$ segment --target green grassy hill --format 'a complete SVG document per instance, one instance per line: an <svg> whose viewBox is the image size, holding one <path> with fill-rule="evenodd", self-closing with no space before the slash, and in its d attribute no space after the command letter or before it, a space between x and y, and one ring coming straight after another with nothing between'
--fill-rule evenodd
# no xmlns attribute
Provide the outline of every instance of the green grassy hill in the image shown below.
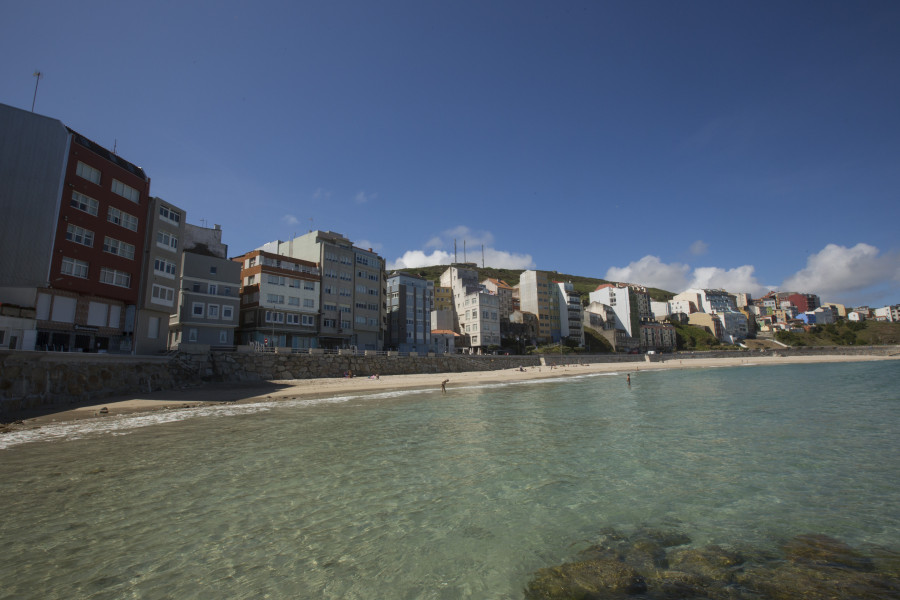
<svg viewBox="0 0 900 600"><path fill-rule="evenodd" d="M775 334L776 340L791 346L833 346L856 345L883 345L900 344L900 323L872 321L854 322L844 320L834 324L812 326L808 332L779 332Z"/></svg>
<svg viewBox="0 0 900 600"><path fill-rule="evenodd" d="M601 284L610 282L604 279L559 273L555 271L548 271L549 275L552 280L558 281L571 282L576 291L580 293L585 304L589 293L593 291ZM519 281L522 270L487 267L482 268L478 267L480 281L487 278L501 279L511 286L516 285ZM436 266L423 267L415 269L403 269L405 271L438 283L441 275L448 267L447 265L434 265ZM673 297L675 293L655 288L647 288L652 299L656 301L667 301Z"/></svg>

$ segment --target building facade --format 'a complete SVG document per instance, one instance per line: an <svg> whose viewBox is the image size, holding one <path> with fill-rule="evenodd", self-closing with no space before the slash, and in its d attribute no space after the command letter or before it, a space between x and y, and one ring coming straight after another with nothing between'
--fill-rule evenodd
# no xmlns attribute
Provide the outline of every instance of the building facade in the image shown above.
<svg viewBox="0 0 900 600"><path fill-rule="evenodd" d="M359 350L383 350L386 315L384 259L372 250L357 247L348 239L339 233L315 230L286 242L278 241L265 245L260 249L280 255L317 263L321 268L319 346L325 348L355 348Z"/></svg>
<svg viewBox="0 0 900 600"><path fill-rule="evenodd" d="M200 344L218 348L230 348L236 345L235 334L240 314L241 264L227 258L227 246L221 242L222 229L217 224L213 229L185 224L183 249L177 310L170 318L169 347L176 348L183 344Z"/></svg>
<svg viewBox="0 0 900 600"><path fill-rule="evenodd" d="M394 272L387 279L387 326L385 336L385 347L404 352L426 353L433 350L431 334L432 330L431 317L434 300L434 283L417 276L402 272Z"/></svg>
<svg viewBox="0 0 900 600"><path fill-rule="evenodd" d="M318 325L320 317L320 297L321 278L318 263L312 262L260 250L255 250L233 259L240 266L240 313L238 325L238 344L274 348L306 349L319 347L318 334Z"/></svg>
<svg viewBox="0 0 900 600"><path fill-rule="evenodd" d="M181 288L180 280L185 237L186 215L182 209L160 198L150 197L147 231L143 252L143 267L144 279L135 334L137 353L146 354L161 352L171 347L169 327L172 315L178 312L178 305Z"/></svg>
<svg viewBox="0 0 900 600"><path fill-rule="evenodd" d="M526 270L521 273L519 283L514 287L518 290L519 310L533 314L537 317L538 327L537 344L547 344L553 341L551 325L551 283L546 273L542 271Z"/></svg>
<svg viewBox="0 0 900 600"><path fill-rule="evenodd" d="M56 120L0 104L0 203L9 210L0 229L0 250L5 260L0 272L0 302L34 310L34 329L23 330L21 349L130 353L135 351L134 336L141 285L142 259L148 217L150 177L140 168Z"/></svg>

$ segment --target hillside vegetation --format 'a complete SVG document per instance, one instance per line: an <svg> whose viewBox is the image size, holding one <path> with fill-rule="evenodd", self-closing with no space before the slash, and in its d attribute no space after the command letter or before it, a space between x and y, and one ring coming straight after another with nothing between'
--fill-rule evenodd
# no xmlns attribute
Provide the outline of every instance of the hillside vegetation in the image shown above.
<svg viewBox="0 0 900 600"><path fill-rule="evenodd" d="M575 290L581 294L583 304L588 304L588 294L596 289L599 285L610 282L604 279L559 273L555 271L549 271L549 277L555 281L571 282ZM520 269L506 269L490 267L478 268L479 280L490 278L505 281L508 285L513 286L519 282L521 274L524 270ZM447 264L411 269L404 269L403 271L417 275L438 284L442 273L447 269ZM654 301L669 301L675 293L655 288L647 288L649 294Z"/></svg>
<svg viewBox="0 0 900 600"><path fill-rule="evenodd" d="M900 344L900 323L873 321L856 322L844 320L834 324L812 326L807 332L777 332L774 337L782 343L792 346L835 346L858 345L883 345Z"/></svg>

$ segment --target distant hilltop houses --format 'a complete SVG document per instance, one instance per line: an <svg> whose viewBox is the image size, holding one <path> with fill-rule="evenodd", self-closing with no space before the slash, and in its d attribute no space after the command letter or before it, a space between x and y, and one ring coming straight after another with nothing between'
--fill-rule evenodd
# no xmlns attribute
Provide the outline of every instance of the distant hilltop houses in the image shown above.
<svg viewBox="0 0 900 600"><path fill-rule="evenodd" d="M339 350L477 354L525 351L529 346L585 346L585 332L604 338L615 352L672 351L676 346L675 323L701 326L723 343L737 343L760 332L795 329L842 319L900 321L900 305L872 309L821 302L815 294L774 292L755 300L747 294L708 289L687 289L664 302L652 300L645 286L606 282L587 292L554 272L525 269L514 284L481 274L474 263L453 263L431 280L413 272L387 272L385 260L370 248L360 247L340 233L316 230L287 241L274 240L230 258L220 225L202 227L188 223L185 209L150 194L150 176L141 168L57 120L0 104L0 202L7 213L0 227L0 252L6 259L0 267L0 345L1 349L153 355L191 347L229 350L294 352Z"/></svg>

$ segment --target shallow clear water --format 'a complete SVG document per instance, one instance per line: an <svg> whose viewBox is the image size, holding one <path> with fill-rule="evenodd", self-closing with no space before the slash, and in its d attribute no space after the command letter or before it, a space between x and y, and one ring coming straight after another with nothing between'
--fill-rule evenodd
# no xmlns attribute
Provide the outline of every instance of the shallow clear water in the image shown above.
<svg viewBox="0 0 900 600"><path fill-rule="evenodd" d="M606 527L628 528L644 523L676 525L698 544L772 544L798 533L825 533L855 545L895 546L900 530L900 363L893 361L633 373L630 388L621 373L536 383L464 388L461 375L448 394L421 392L183 410L66 425L0 436L0 598L518 598L534 570L571 559Z"/></svg>

